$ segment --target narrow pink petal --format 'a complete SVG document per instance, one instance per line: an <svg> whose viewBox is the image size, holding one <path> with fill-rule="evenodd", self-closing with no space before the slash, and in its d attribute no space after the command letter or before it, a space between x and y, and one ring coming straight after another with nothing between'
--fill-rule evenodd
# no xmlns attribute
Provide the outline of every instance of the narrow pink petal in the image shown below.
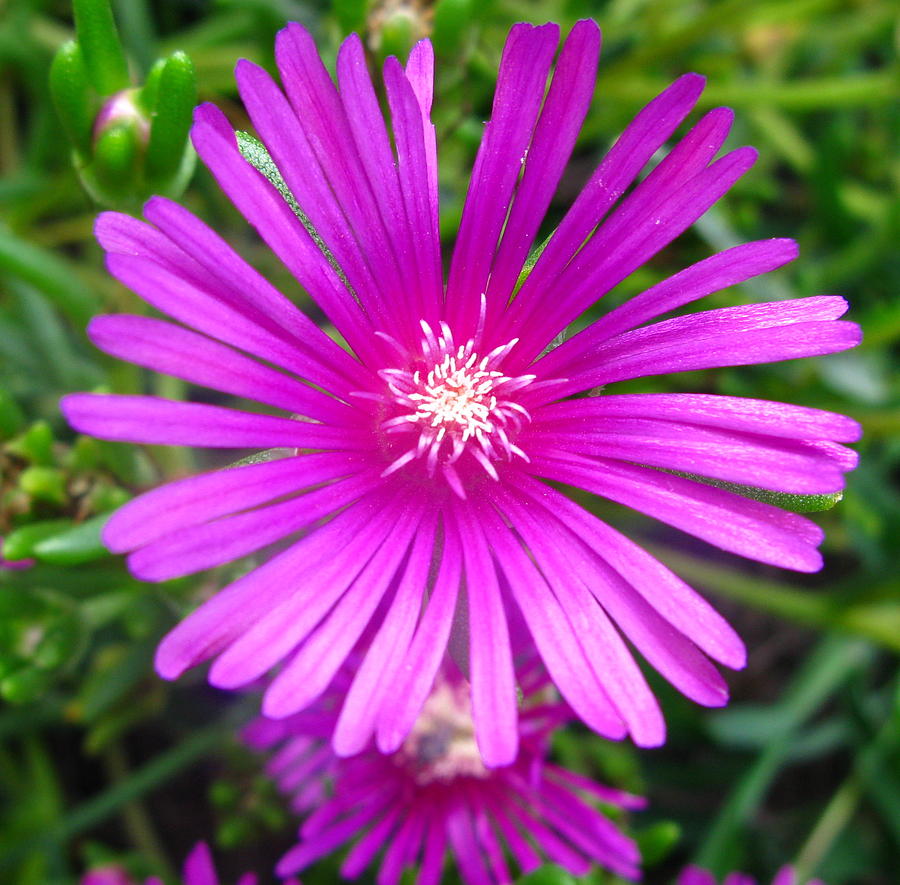
<svg viewBox="0 0 900 885"><path fill-rule="evenodd" d="M462 340L474 333L482 294L486 291L492 260L544 97L545 84L559 36L559 27L551 23L538 27L519 23L510 30L501 59L490 122L486 124L481 144L474 165L452 260L447 289L448 320Z"/></svg>
<svg viewBox="0 0 900 885"><path fill-rule="evenodd" d="M591 20L581 20L574 25L567 38L558 59L552 81L523 164L523 175L518 185L496 257L491 268L490 282L487 289L488 309L505 307L570 156L594 92L600 48L600 28Z"/></svg>
<svg viewBox="0 0 900 885"><path fill-rule="evenodd" d="M385 853L378 874L378 885L398 885L405 868L414 866L423 840L425 823L420 814L408 814L393 837L386 844Z"/></svg>
<svg viewBox="0 0 900 885"><path fill-rule="evenodd" d="M240 155L233 131L224 116L213 105L205 104L197 108L191 136L198 153L215 177L219 185L273 251L323 309L361 359L365 361L381 350L372 339L370 322L355 303L319 248L279 192Z"/></svg>
<svg viewBox="0 0 900 885"><path fill-rule="evenodd" d="M427 830L422 862L417 880L415 885L440 885L447 842L447 835L443 817L443 807L433 807L426 823Z"/></svg>
<svg viewBox="0 0 900 885"><path fill-rule="evenodd" d="M342 44L338 53L337 68L341 101L346 112L346 121L353 138L356 151L362 164L391 237L395 254L404 276L404 287L395 294L398 313L413 311L413 306L425 291L429 291L435 304L439 296L439 276L434 275L435 262L420 261L428 250L423 248L425 241L418 242L413 230L422 220L408 217L404 201L406 195L400 180L385 122L370 76L362 43L357 35L351 35ZM407 316L406 321L415 323L421 316L420 309L417 316ZM433 322L435 316L424 317ZM425 220L430 216L426 207ZM417 117L421 115L416 105Z"/></svg>
<svg viewBox="0 0 900 885"><path fill-rule="evenodd" d="M715 877L709 872L694 866L690 866L682 870L677 881L677 885L716 885Z"/></svg>
<svg viewBox="0 0 900 885"><path fill-rule="evenodd" d="M351 132L339 94L323 64L310 34L299 23L290 23L276 35L276 61L290 102L289 106L261 70L243 62L237 73L241 94L253 122L303 210L335 256L362 304L375 317L386 317L391 294L402 291L403 271L397 260L388 226L381 214Z"/></svg>
<svg viewBox="0 0 900 885"><path fill-rule="evenodd" d="M349 477L286 501L229 516L210 522L191 526L160 537L130 555L128 565L133 574L147 581L165 581L226 563L276 542L333 514L380 485L377 469Z"/></svg>
<svg viewBox="0 0 900 885"><path fill-rule="evenodd" d="M563 269L612 206L634 180L640 171L671 135L692 108L703 89L704 78L696 74L686 74L677 80L646 106L631 122L598 167L560 224L531 273L527 284L539 292L544 291Z"/></svg>
<svg viewBox="0 0 900 885"><path fill-rule="evenodd" d="M200 446L212 448L268 448L285 447L301 449L350 449L363 447L362 441L344 429L320 424L240 411L207 404L178 402L150 396L93 394L70 394L61 399L60 406L69 423L79 432L110 440L149 444Z"/></svg>
<svg viewBox="0 0 900 885"><path fill-rule="evenodd" d="M599 690L600 696L610 702L638 746L660 746L665 740L665 724L658 704L630 653L601 607L597 605L587 589L588 576L563 554L558 542L551 541L546 524L535 522L526 509L510 498L503 499L503 509L522 536L557 596L570 622L573 634L580 638L597 689L587 682L583 689L592 693ZM561 692L571 704L563 685L554 678ZM623 736L621 731L611 737ZM595 724L585 720L593 729ZM536 630L542 629L538 621Z"/></svg>
<svg viewBox="0 0 900 885"><path fill-rule="evenodd" d="M115 512L104 528L103 541L115 553L127 552L163 536L212 519L259 505L278 497L323 482L340 478L359 469L360 463L356 458L339 453L319 453L310 455L291 455L263 463L246 465L194 476L172 482L140 495Z"/></svg>
<svg viewBox="0 0 900 885"><path fill-rule="evenodd" d="M549 293L554 299L548 315L542 315L541 321L522 326L528 316L511 317L517 322L512 334L520 334L520 342L514 352L515 362L508 368L515 368L534 359L558 333L606 293L682 233L711 207L755 163L756 153L752 148L739 148L716 161L678 188L677 195L660 202L652 200L637 206L627 228L614 242L614 248L599 234L582 250L556 282ZM528 309L523 286L522 309Z"/></svg>
<svg viewBox="0 0 900 885"><path fill-rule="evenodd" d="M462 544L468 607L468 630L472 709L477 744L485 764L492 767L510 764L515 760L518 747L516 692L508 629L495 567L491 559L488 541L467 508L454 501L454 513Z"/></svg>
<svg viewBox="0 0 900 885"><path fill-rule="evenodd" d="M559 396L615 381L668 373L729 366L747 365L833 353L855 347L861 339L861 330L855 323L833 320L846 310L846 302L840 297L820 297L713 310L668 320L617 336L599 347L569 383L554 391ZM809 319L804 318L804 311L808 311Z"/></svg>
<svg viewBox="0 0 900 885"><path fill-rule="evenodd" d="M303 124L297 117L298 96L292 95L290 103L265 70L243 59L236 68L236 77L242 100L256 129L300 207L335 258L366 311L380 318L384 308L384 293L374 274L374 258L384 258L383 246L374 218L369 214L361 225L366 210L371 211L367 182L363 187L359 181L355 193L350 183L352 159L345 156L349 150L356 154L351 140L339 152L330 140L327 147L337 152L326 159L322 115L326 112L311 101L303 114ZM285 85L293 92L294 79L303 80L297 89L310 87L299 71L286 69L285 55L291 53L291 36L285 28L279 35L275 50ZM336 91L326 73L325 76L337 102Z"/></svg>
<svg viewBox="0 0 900 885"><path fill-rule="evenodd" d="M730 108L719 107L708 111L664 157L639 185L621 203L601 226L590 242L592 257L602 253L609 244L618 241L649 208L662 206L673 199L681 197L683 188L709 165L726 140L734 122L734 113ZM579 264L583 266L587 256L579 253L567 269L567 274L573 273Z"/></svg>
<svg viewBox="0 0 900 885"><path fill-rule="evenodd" d="M523 874L527 874L539 868L542 864L542 859L532 846L507 816L505 807L508 799L502 786L486 791L485 800L500 831L502 837Z"/></svg>
<svg viewBox="0 0 900 885"><path fill-rule="evenodd" d="M414 303L417 307L415 322L421 319L436 324L443 293L442 288L439 229L433 216L431 189L429 178L427 129L422 118L421 108L411 85L399 63L395 58L387 58L384 67L384 80L392 121L397 154L397 168L407 218L412 231L414 245L412 258L419 264L419 282ZM405 287L416 286L411 279L405 282ZM415 327L417 341L421 329Z"/></svg>
<svg viewBox="0 0 900 885"><path fill-rule="evenodd" d="M796 885L797 877L796 872L793 867L788 865L780 868L777 872L772 882L772 885ZM808 885L814 885L811 881Z"/></svg>
<svg viewBox="0 0 900 885"><path fill-rule="evenodd" d="M480 516L491 536L492 546L532 635L536 646L557 688L579 717L595 731L610 739L620 739L626 735L626 730L620 714L610 703L605 686L606 680L600 680L586 658L580 639L582 625L572 625L564 608L519 544L496 516L485 513ZM519 525L517 519L513 518L513 526Z"/></svg>
<svg viewBox="0 0 900 885"><path fill-rule="evenodd" d="M851 418L824 410L770 401L717 395L677 394L624 394L563 401L543 407L535 418L550 424L574 420L590 426L617 417L658 419L801 440L832 440L840 442L855 442L861 437L861 426Z"/></svg>
<svg viewBox="0 0 900 885"><path fill-rule="evenodd" d="M245 633L249 627L298 590L299 582L308 571L314 571L322 563L331 563L358 534L365 534L372 521L376 501L371 496L345 510L329 523L306 537L253 571L226 586L175 627L162 641L157 649L156 669L163 678L175 679L187 669L213 656Z"/></svg>
<svg viewBox="0 0 900 885"><path fill-rule="evenodd" d="M567 375L578 362L590 353L592 348L616 335L636 327L647 321L711 294L775 269L796 258L797 247L793 240L776 239L760 241L739 245L696 263L632 298L557 347L537 363L543 375Z"/></svg>
<svg viewBox="0 0 900 885"><path fill-rule="evenodd" d="M325 373L318 362L307 357L297 345L296 340L286 336L280 327L248 305L238 307L223 300L180 270L174 270L145 257L111 253L107 258L107 267L111 274L155 308L197 330L311 380L320 382L329 389L339 391L346 388L347 382L332 371Z"/></svg>
<svg viewBox="0 0 900 885"><path fill-rule="evenodd" d="M401 815L406 809L399 805L392 809L358 841L348 853L340 868L341 877L351 879L359 877L383 847L391 842L392 834Z"/></svg>
<svg viewBox="0 0 900 885"><path fill-rule="evenodd" d="M545 819L572 842L574 846L610 870L627 878L637 878L640 855L634 842L619 831L613 823L575 795L544 779L540 784L539 805Z"/></svg>
<svg viewBox="0 0 900 885"><path fill-rule="evenodd" d="M265 366L205 337L167 322L147 317L120 314L93 318L88 328L88 336L98 348L121 359L203 386L270 405L320 421L343 423L359 418L351 408L292 378Z"/></svg>
<svg viewBox="0 0 900 885"><path fill-rule="evenodd" d="M435 128L430 119L434 89L434 52L431 42L426 39L415 44L410 53L405 71L420 105L423 120L431 225L435 231L439 230L438 170ZM441 280L441 262L438 242L437 269L437 278Z"/></svg>
<svg viewBox="0 0 900 885"><path fill-rule="evenodd" d="M611 568L577 542L561 522L552 519L544 522L547 548L560 552L556 567L561 570L568 561L573 578L584 582L610 617L653 667L685 695L698 703L708 706L723 706L727 701L727 686L716 669L693 644L667 622ZM657 746L664 738L664 729L659 711L655 708L656 727L654 731L645 720L651 719L644 710L636 709L631 717L638 722L632 729L637 745L647 745L646 741L656 739ZM622 666L613 664L607 668L611 680L618 678L627 690L612 697L621 706L633 696L641 696L627 684L636 680L646 697L649 692L638 671L629 675ZM614 638L610 636L606 641L607 645L614 645Z"/></svg>
<svg viewBox="0 0 900 885"><path fill-rule="evenodd" d="M809 520L764 503L744 498L725 490L699 484L680 477L618 462L567 456L565 460L543 457L534 457L530 468L547 478L579 486L672 525L724 549L759 561L804 572L818 571L822 566L821 556L815 548L823 538L822 530Z"/></svg>
<svg viewBox="0 0 900 885"><path fill-rule="evenodd" d="M183 872L185 880L193 885L219 885L218 880L210 850L206 843L199 842L186 858Z"/></svg>
<svg viewBox="0 0 900 885"><path fill-rule="evenodd" d="M487 867L478 844L469 810L458 796L453 796L454 800L446 815L445 824L448 836L461 877L466 885L494 885L495 881Z"/></svg>
<svg viewBox="0 0 900 885"><path fill-rule="evenodd" d="M290 591L278 590L278 598L256 619L247 618L237 638L212 666L209 677L212 684L224 688L236 688L260 677L304 640L357 577L388 536L408 500L407 495L402 495L400 504L395 500L385 503L385 507L352 535L341 540L327 561L316 559L301 564L290 577ZM268 715L267 699L264 695L263 714Z"/></svg>
<svg viewBox="0 0 900 885"><path fill-rule="evenodd" d="M641 594L663 617L711 657L732 668L742 668L746 662L746 653L742 642L727 622L699 595L661 563L632 541L594 516L563 494L533 479L518 475L513 478L514 484L526 494L533 509L545 520L550 513L559 518Z"/></svg>
<svg viewBox="0 0 900 885"><path fill-rule="evenodd" d="M453 524L444 523L444 546L433 589L412 641L402 660L402 665L397 671L379 713L376 728L377 746L382 753L392 753L398 749L410 731L430 691L447 645L456 607L462 568L462 553L460 541Z"/></svg>
<svg viewBox="0 0 900 885"><path fill-rule="evenodd" d="M331 853L365 829L368 824L384 812L384 803L371 802L361 805L353 812L333 826L316 834L315 838L303 841L286 853L279 861L275 869L277 875L284 877L300 871L315 861Z"/></svg>
<svg viewBox="0 0 900 885"><path fill-rule="evenodd" d="M154 197L144 205L144 215L173 241L189 254L207 277L214 279L220 291L228 290L232 306L251 304L275 322L279 328L289 333L310 357L318 360L325 369L332 367L352 382L365 376L357 362L288 299L236 253L221 237L194 215L176 203L160 197Z"/></svg>
<svg viewBox="0 0 900 885"><path fill-rule="evenodd" d="M593 795L605 804L611 804L625 809L640 810L647 807L647 800L642 797L609 787L592 780L585 776L561 767L552 765L546 765L543 770L545 775L549 778Z"/></svg>
<svg viewBox="0 0 900 885"><path fill-rule="evenodd" d="M531 425L519 441L519 446L551 447L575 453L616 459L770 489L800 494L821 494L835 492L843 487L843 476L826 450L817 450L799 442L712 428L702 428L691 424L642 418L606 418L595 430L555 430L559 423Z"/></svg>
<svg viewBox="0 0 900 885"><path fill-rule="evenodd" d="M473 814L476 836L486 858L495 882L512 882L513 878L506 863L503 850L497 837L493 823L487 813L482 790L470 783L465 785L469 803L473 810Z"/></svg>
<svg viewBox="0 0 900 885"><path fill-rule="evenodd" d="M559 865L575 876L584 876L591 870L591 863L587 858L545 824L545 818L541 809L537 809L537 815L529 808L525 808L513 802L507 802L505 806L510 815L524 829L550 861Z"/></svg>
<svg viewBox="0 0 900 885"><path fill-rule="evenodd" d="M436 539L436 519L432 516L425 519L417 532L403 576L387 614L352 682L345 699L334 731L333 744L335 752L341 756L350 756L363 750L374 732L378 716L402 661L409 647L421 608Z"/></svg>
<svg viewBox="0 0 900 885"><path fill-rule="evenodd" d="M323 692L347 657L366 627L388 588L394 580L421 518L422 504L411 503L400 515L390 532L390 542L379 549L346 592L302 646L280 671L266 691L265 706L268 715L280 717L304 708Z"/></svg>

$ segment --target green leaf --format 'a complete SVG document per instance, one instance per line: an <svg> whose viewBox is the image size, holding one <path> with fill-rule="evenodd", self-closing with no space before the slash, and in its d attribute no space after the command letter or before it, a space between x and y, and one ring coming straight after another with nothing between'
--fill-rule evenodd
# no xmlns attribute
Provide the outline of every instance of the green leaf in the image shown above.
<svg viewBox="0 0 900 885"><path fill-rule="evenodd" d="M87 70L80 45L74 41L70 41L61 47L54 58L49 75L50 88L58 114L68 137L76 149L85 156L90 153L93 124L98 107L98 101L91 88Z"/></svg>
<svg viewBox="0 0 900 885"><path fill-rule="evenodd" d="M577 885L577 881L566 871L561 868L554 865L546 865L523 877L518 880L518 885Z"/></svg>
<svg viewBox="0 0 900 885"><path fill-rule="evenodd" d="M473 26L473 0L438 0L434 8L434 21L432 38L437 55L450 56L458 54L465 32Z"/></svg>
<svg viewBox="0 0 900 885"><path fill-rule="evenodd" d="M67 812L48 826L30 832L28 837L6 845L0 859L0 871L8 870L20 860L33 852L51 850L63 845L72 838L98 825L128 803L140 797L206 756L219 745L230 739L233 731L233 723L217 722L206 728L194 732L171 750L157 756L106 790Z"/></svg>
<svg viewBox="0 0 900 885"><path fill-rule="evenodd" d="M403 7L399 7L397 11L392 14L380 25L380 43L378 52L379 58L384 59L390 56L405 59L412 48L415 36L415 23L412 17L414 13L407 10Z"/></svg>
<svg viewBox="0 0 900 885"><path fill-rule="evenodd" d="M94 315L99 312L99 303L93 291L81 281L68 262L52 252L14 235L0 228L0 271L15 275L32 284L51 300L77 326L85 326Z"/></svg>
<svg viewBox="0 0 900 885"><path fill-rule="evenodd" d="M41 561L57 565L73 566L110 556L101 539L102 530L109 518L110 514L104 514L92 518L64 532L47 537L33 546L33 555Z"/></svg>
<svg viewBox="0 0 900 885"><path fill-rule="evenodd" d="M244 159L265 176L280 193L315 242L350 293L358 302L358 298L337 261L318 233L310 220L302 210L285 182L283 177L262 142L247 132L237 130L236 137L239 149Z"/></svg>
<svg viewBox="0 0 900 885"><path fill-rule="evenodd" d="M185 152L193 150L188 141L193 109L197 102L197 87L195 71L190 58L184 52L176 52L165 62L158 75L153 107L153 115L146 157L146 172L149 182L161 183L175 176L181 166Z"/></svg>
<svg viewBox="0 0 900 885"><path fill-rule="evenodd" d="M108 96L129 86L128 66L115 24L109 0L73 0L77 40L82 48L85 66L94 87L101 96Z"/></svg>
<svg viewBox="0 0 900 885"><path fill-rule="evenodd" d="M843 492L817 495L808 495L779 492L726 481L718 480L682 471L662 470L668 473L686 478L703 484L723 489L748 498L770 504L795 513L807 513L828 511L843 499Z"/></svg>
<svg viewBox="0 0 900 885"><path fill-rule="evenodd" d="M74 655L82 640L82 630L80 621L75 615L69 614L56 619L49 627L35 650L32 660L35 666L43 670L54 670L60 667Z"/></svg>
<svg viewBox="0 0 900 885"><path fill-rule="evenodd" d="M536 264L542 253L550 241L555 231L555 229L526 259L525 263L515 285L513 295L517 294Z"/></svg>
<svg viewBox="0 0 900 885"><path fill-rule="evenodd" d="M10 452L19 456L33 464L48 466L54 465L55 461L53 450L54 440L52 430L48 422L41 420L35 422L16 438L8 442L5 448Z"/></svg>
<svg viewBox="0 0 900 885"><path fill-rule="evenodd" d="M67 480L65 474L58 468L38 466L32 466L25 469L19 476L19 487L31 497L40 500L60 505L64 504L67 496L66 487Z"/></svg>
<svg viewBox="0 0 900 885"><path fill-rule="evenodd" d="M645 828L637 833L635 837L640 851L643 866L648 867L659 863L666 858L681 838L681 829L677 823L673 821L665 820Z"/></svg>
<svg viewBox="0 0 900 885"><path fill-rule="evenodd" d="M48 520L30 524L14 530L5 536L2 547L2 555L5 559L13 561L32 558L35 546L41 541L58 534L72 527L71 520Z"/></svg>
<svg viewBox="0 0 900 885"><path fill-rule="evenodd" d="M696 864L721 876L727 872L728 860L736 843L743 838L744 829L763 800L770 785L790 753L794 734L817 711L827 698L872 656L872 647L859 640L827 636L807 659L805 665L788 688L779 704L779 726L765 749L737 783L724 805L695 860Z"/></svg>
<svg viewBox="0 0 900 885"><path fill-rule="evenodd" d="M361 32L365 30L368 0L333 0L333 10L342 33Z"/></svg>
<svg viewBox="0 0 900 885"><path fill-rule="evenodd" d="M4 390L0 389L0 439L7 439L20 431L25 423L26 419L24 414L12 396Z"/></svg>
<svg viewBox="0 0 900 885"><path fill-rule="evenodd" d="M51 683L53 678L52 674L31 666L27 666L7 676L0 681L0 695L7 701L15 704L28 703L43 695Z"/></svg>

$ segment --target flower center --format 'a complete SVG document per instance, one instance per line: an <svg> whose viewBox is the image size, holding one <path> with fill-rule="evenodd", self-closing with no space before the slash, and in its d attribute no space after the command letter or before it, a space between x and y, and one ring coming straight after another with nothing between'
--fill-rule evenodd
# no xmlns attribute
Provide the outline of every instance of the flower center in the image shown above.
<svg viewBox="0 0 900 885"><path fill-rule="evenodd" d="M518 457L528 460L526 454L512 441L524 423L531 420L528 411L510 397L534 380L534 375L508 376L501 369L502 361L515 345L518 339L493 349L483 357L476 353L473 339L457 347L448 326L442 322L440 334L436 334L423 320L422 356L408 369L385 369L380 374L391 394L392 415L380 425L386 433L411 435L411 447L390 464L383 475L391 473L417 458L424 458L429 477L440 470L456 493L466 498L456 465L466 453L493 479L499 479L493 461Z"/></svg>
<svg viewBox="0 0 900 885"><path fill-rule="evenodd" d="M427 784L436 781L447 782L459 777L485 778L490 773L483 763L476 743L467 688L462 685L452 685L443 681L437 684L428 698L411 732L400 750L400 759L412 769L416 783Z"/></svg>

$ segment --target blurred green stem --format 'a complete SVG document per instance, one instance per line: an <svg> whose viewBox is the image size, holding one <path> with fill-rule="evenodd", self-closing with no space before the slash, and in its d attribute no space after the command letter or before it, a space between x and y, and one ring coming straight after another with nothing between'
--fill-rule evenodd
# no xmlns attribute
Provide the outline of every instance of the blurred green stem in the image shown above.
<svg viewBox="0 0 900 885"><path fill-rule="evenodd" d="M196 731L170 750L156 757L142 767L128 774L127 778L60 817L56 825L47 829L39 836L17 842L0 857L0 870L7 870L32 852L54 849L101 823L128 803L149 792L194 763L226 740L230 739L233 729L231 723L220 721L204 729Z"/></svg>
<svg viewBox="0 0 900 885"><path fill-rule="evenodd" d="M143 855L154 859L157 868L163 872L164 878L175 880L176 873L154 828L143 802L136 798L125 803L122 810L124 824L130 839ZM119 742L112 742L103 752L103 764L110 782L115 785L127 782L131 774L124 749Z"/></svg>
<svg viewBox="0 0 900 885"><path fill-rule="evenodd" d="M799 853L794 865L799 881L805 881L809 874L813 872L826 854L835 839L846 826L852 817L859 803L862 793L858 777L854 774L847 778L829 802L814 829Z"/></svg>
<svg viewBox="0 0 900 885"><path fill-rule="evenodd" d="M795 733L819 708L824 702L873 652L867 643L833 635L825 637L807 659L806 663L779 703L784 714L780 716L781 729L740 780L722 808L694 862L720 876L725 875L735 847L743 840L743 831L767 793L770 785L788 756Z"/></svg>

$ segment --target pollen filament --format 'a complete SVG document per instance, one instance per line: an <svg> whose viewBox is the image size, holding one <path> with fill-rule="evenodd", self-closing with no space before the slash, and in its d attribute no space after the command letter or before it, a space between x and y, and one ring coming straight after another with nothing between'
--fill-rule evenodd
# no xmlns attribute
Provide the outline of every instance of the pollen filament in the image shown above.
<svg viewBox="0 0 900 885"><path fill-rule="evenodd" d="M424 458L429 477L440 469L456 493L464 498L465 494L456 465L467 453L493 479L499 478L493 461L528 457L513 441L520 428L531 419L528 410L510 397L534 381L535 375L508 376L501 370L501 362L519 340L514 339L482 356L476 353L474 340L470 339L463 345L455 345L450 328L443 321L437 334L425 320L420 322L423 333L421 356L407 369L386 369L379 373L387 385L393 402L392 415L380 424L387 434L415 434L412 446L390 464L383 475L391 473L417 458Z"/></svg>

